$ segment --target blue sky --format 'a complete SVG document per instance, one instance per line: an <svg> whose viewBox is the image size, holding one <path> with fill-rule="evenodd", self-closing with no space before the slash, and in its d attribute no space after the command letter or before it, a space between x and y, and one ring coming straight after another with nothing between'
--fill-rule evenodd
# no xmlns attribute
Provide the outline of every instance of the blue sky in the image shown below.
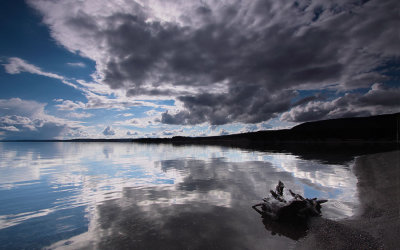
<svg viewBox="0 0 400 250"><path fill-rule="evenodd" d="M1 2L0 12L0 139L39 139L155 137L214 135L290 127L301 122L342 117L363 116L400 112L400 65L398 1L310 1L182 1L141 0L135 1L88 0L84 1L17 0Z"/></svg>

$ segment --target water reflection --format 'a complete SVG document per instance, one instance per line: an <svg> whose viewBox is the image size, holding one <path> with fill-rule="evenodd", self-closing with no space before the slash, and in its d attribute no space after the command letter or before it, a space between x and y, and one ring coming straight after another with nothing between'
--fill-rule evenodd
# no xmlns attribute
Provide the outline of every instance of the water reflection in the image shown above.
<svg viewBox="0 0 400 250"><path fill-rule="evenodd" d="M302 221L293 221L295 222L287 221L281 221L279 222L270 218L263 218L263 220L262 221L267 231L271 232L271 236L272 235L284 236L296 241L306 236L307 234L307 230L309 230L307 223L308 222L304 220Z"/></svg>
<svg viewBox="0 0 400 250"><path fill-rule="evenodd" d="M294 191L307 197L328 198L329 202L324 205L323 215L327 218L337 219L351 216L358 201L356 194L356 179L351 170L351 162L346 165L332 165L299 159L293 155L243 151L238 149L206 146L194 146L150 145L123 143L0 143L0 244L6 248L42 247L46 246L68 248L105 248L174 249L185 248L246 249L290 247L298 236L278 237L268 234L263 226L275 228L271 223L261 223L258 215L251 209L251 205L259 201L280 179Z"/></svg>

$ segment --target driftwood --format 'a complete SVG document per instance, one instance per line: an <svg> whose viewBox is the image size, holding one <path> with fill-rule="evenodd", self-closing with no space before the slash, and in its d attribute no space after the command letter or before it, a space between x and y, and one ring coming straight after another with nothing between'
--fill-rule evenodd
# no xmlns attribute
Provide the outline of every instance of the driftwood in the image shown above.
<svg viewBox="0 0 400 250"><path fill-rule="evenodd" d="M275 191L271 190L270 191L272 197L264 198L262 203L256 204L251 207L260 214L261 214L263 218L267 218L276 221L288 221L293 222L301 220L306 220L310 217L317 216L321 216L321 204L327 202L327 200L319 200L316 198L311 199L305 198L299 194L294 193L292 190L289 190L290 195L293 196L291 200L287 201L284 196L284 185L280 180L276 187Z"/></svg>

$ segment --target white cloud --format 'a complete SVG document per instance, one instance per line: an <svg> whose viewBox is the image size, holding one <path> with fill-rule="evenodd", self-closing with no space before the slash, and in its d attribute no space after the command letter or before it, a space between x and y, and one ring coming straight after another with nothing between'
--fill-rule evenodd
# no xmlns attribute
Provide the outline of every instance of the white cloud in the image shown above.
<svg viewBox="0 0 400 250"><path fill-rule="evenodd" d="M49 115L45 112L46 103L40 103L35 101L23 100L19 98L13 98L9 99L0 99L0 123L1 139L46 139L63 138L68 135L82 136L83 134L82 129L84 128L77 122L71 121L53 116Z"/></svg>
<svg viewBox="0 0 400 250"><path fill-rule="evenodd" d="M61 82L71 87L78 89L78 87L74 84L69 81L64 77L60 75L53 73L44 71L40 68L23 60L23 59L16 57L12 57L8 59L8 63L3 65L7 73L12 74L19 74L25 72L33 74L35 74L47 77L56 79L61 80Z"/></svg>
<svg viewBox="0 0 400 250"><path fill-rule="evenodd" d="M148 110L150 111L146 111L145 114L148 116L161 116L162 113L164 113L159 111L153 110Z"/></svg>
<svg viewBox="0 0 400 250"><path fill-rule="evenodd" d="M0 130L3 130L15 132L19 131L19 129L14 126L2 126L1 128L0 126Z"/></svg>
<svg viewBox="0 0 400 250"><path fill-rule="evenodd" d="M112 136L116 134L115 130L113 129L109 126L108 126L104 129L103 134L106 136Z"/></svg>
<svg viewBox="0 0 400 250"><path fill-rule="evenodd" d="M161 136L159 137L169 137L182 135L184 131L183 132L183 128L179 128L181 129L172 129L164 130L160 133L157 133Z"/></svg>
<svg viewBox="0 0 400 250"><path fill-rule="evenodd" d="M89 113L84 112L80 113L76 112L70 112L72 113L68 113L67 116L67 117L79 119L92 117L94 115Z"/></svg>
<svg viewBox="0 0 400 250"><path fill-rule="evenodd" d="M68 66L77 67L83 68L87 66L82 62L69 62L71 63L67 63Z"/></svg>
<svg viewBox="0 0 400 250"><path fill-rule="evenodd" d="M123 110L135 106L145 106L157 108L171 109L175 108L167 105L157 105L150 101L138 101L131 97L126 97L126 90L112 90L108 85L96 82L87 82L83 80L77 80L75 81L81 85L79 88L76 84L70 82L68 79L63 76L45 71L38 67L23 60L23 59L15 57L8 58L8 64L3 64L7 73L12 74L18 74L24 72L40 75L60 80L62 82L81 91L83 95L87 98L87 102L65 100L60 98L52 100L60 104L54 105L60 110L67 110L71 111L79 109L114 109ZM75 118L83 118L90 117L88 113L83 114L71 113L68 117ZM70 66L83 66L79 63L75 64L70 62ZM154 97L149 99L155 99Z"/></svg>
<svg viewBox="0 0 400 250"><path fill-rule="evenodd" d="M82 102L78 101L74 102L75 101L67 100L60 99L56 101L59 102L61 102L61 104L54 105L60 110L70 110L83 109L87 106Z"/></svg>
<svg viewBox="0 0 400 250"><path fill-rule="evenodd" d="M17 115L25 117L40 117L44 115L44 108L46 104L28 100L23 100L19 98L13 98L9 99L0 99L0 113L2 116L13 115Z"/></svg>
<svg viewBox="0 0 400 250"><path fill-rule="evenodd" d="M228 135L231 133L229 131L225 129L221 129L220 133L218 134L222 136L224 135Z"/></svg>
<svg viewBox="0 0 400 250"><path fill-rule="evenodd" d="M104 109L125 110L131 107L140 106L144 106L154 108L160 108L166 110L175 110L177 107L166 105L159 105L149 101L136 100L125 96L111 97L97 94L90 91L85 91L84 95L87 99L86 103L79 101L73 101L69 100L59 99L54 100L55 102L59 102L60 104L55 105L58 109L63 110L89 109ZM128 116L127 114L123 116Z"/></svg>
<svg viewBox="0 0 400 250"><path fill-rule="evenodd" d="M131 126L143 128L151 127L160 125L160 121L159 116L146 116L148 117L135 118L122 121L118 121L114 122L115 125L124 126Z"/></svg>
<svg viewBox="0 0 400 250"><path fill-rule="evenodd" d="M137 136L140 134L136 131L128 131L127 130L126 135L131 136Z"/></svg>
<svg viewBox="0 0 400 250"><path fill-rule="evenodd" d="M8 59L8 64L4 64L5 69L7 73L12 74L18 74L23 72L27 72L30 73L44 76L61 80L65 79L62 76L52 73L42 71L40 68L34 65L28 63L22 59L16 57L12 57Z"/></svg>

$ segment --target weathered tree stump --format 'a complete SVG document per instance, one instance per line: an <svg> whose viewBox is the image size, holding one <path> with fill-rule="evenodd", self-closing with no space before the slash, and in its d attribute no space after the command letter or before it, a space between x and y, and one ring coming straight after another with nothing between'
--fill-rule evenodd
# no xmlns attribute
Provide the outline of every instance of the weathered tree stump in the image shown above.
<svg viewBox="0 0 400 250"><path fill-rule="evenodd" d="M262 203L257 204L252 206L252 208L264 217L277 221L290 221L292 222L300 220L305 220L310 217L319 216L321 215L321 204L327 202L327 200L319 200L316 198L311 199L305 198L300 195L295 193L291 190L288 191L292 197L292 199L288 201L285 199L283 191L284 189L284 185L280 180L276 187L275 191L271 190L270 191L272 197L264 198Z"/></svg>

